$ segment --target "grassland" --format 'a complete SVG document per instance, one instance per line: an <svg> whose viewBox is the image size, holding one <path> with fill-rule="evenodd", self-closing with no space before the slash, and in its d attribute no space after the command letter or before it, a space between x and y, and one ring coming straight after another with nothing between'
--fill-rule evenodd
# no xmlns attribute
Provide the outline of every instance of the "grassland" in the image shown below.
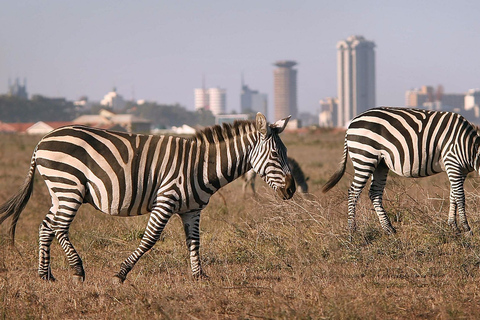
<svg viewBox="0 0 480 320"><path fill-rule="evenodd" d="M209 205L201 215L201 254L203 266L210 279L196 281L191 276L180 217L173 217L167 226L159 243L139 261L123 285L114 285L110 279L118 270L120 264L137 246L148 217L116 218L105 215L83 205L70 229L71 239L83 259L87 278L83 284L74 285L64 252L55 241L52 247L52 270L57 279L54 283L40 281L37 276L37 253L38 227L49 207L49 196L41 178L37 175L34 194L18 223L15 250L8 246L8 220L0 229L0 319L266 319L474 319L480 317L479 276L480 259L479 178L472 174L466 181L468 218L475 236L467 237L452 234L447 225L449 185L445 175L415 180L390 175L385 196L385 205L398 232L392 236L384 235L365 192L358 205L358 232L351 238L346 229L346 192L353 175L351 166L338 186L325 195L321 193L321 186L336 169L343 150L343 133L335 130L300 134L284 133L283 138L291 155L300 163L309 180L311 194L304 197L297 195L290 201L282 201L276 198L263 182L258 182L258 197L243 197L241 181L235 181L213 196ZM4 135L0 137L0 203L12 195L22 183L28 169L31 154L39 137Z"/></svg>

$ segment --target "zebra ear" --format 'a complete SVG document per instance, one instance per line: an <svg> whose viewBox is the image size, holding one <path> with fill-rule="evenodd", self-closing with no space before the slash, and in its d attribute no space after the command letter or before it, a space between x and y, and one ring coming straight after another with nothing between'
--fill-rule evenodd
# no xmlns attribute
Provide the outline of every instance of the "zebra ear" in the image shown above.
<svg viewBox="0 0 480 320"><path fill-rule="evenodd" d="M279 120L273 124L270 125L271 127L276 129L277 133L280 134L285 128L288 122L291 117L291 115L289 115L289 116L283 119Z"/></svg>
<svg viewBox="0 0 480 320"><path fill-rule="evenodd" d="M256 116L256 127L259 132L264 136L267 136L270 131L270 128L268 127L266 118L262 113L258 112Z"/></svg>

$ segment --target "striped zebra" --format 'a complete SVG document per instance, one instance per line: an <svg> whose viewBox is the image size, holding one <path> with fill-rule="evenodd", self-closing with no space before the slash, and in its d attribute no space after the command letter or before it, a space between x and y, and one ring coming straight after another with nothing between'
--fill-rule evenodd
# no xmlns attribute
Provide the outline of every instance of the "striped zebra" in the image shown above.
<svg viewBox="0 0 480 320"><path fill-rule="evenodd" d="M308 193L308 186L307 182L309 179L309 177L305 177L305 174L296 160L290 157L287 157L289 167L296 184L297 190L303 193ZM243 182L243 192L246 196L246 190L248 186L250 186L254 195L256 195L255 184L256 174L254 170L251 170L243 175L244 184Z"/></svg>
<svg viewBox="0 0 480 320"><path fill-rule="evenodd" d="M85 202L105 213L116 216L133 216L150 213L150 217L140 245L121 265L120 270L114 277L115 282L122 283L137 261L156 243L169 219L175 213L179 214L183 223L193 276L197 278L203 276L199 255L200 240L199 233L200 212L208 203L210 198L216 191L252 168L284 199L290 199L295 191L295 184L287 164L286 148L279 136L287 124L289 117L269 125L263 115L258 113L255 121L244 121L207 128L190 138L131 134L103 130L81 126L71 126L60 128L46 135L38 144L33 154L28 175L20 191L0 207L0 223L12 215L10 234L13 243L17 221L33 190L33 180L36 167L43 178L51 195L52 205L39 229L39 276L46 280L55 280L50 270L50 245L55 236L66 254L76 282L84 281L85 275L82 261L69 239L69 227L79 208Z"/></svg>
<svg viewBox="0 0 480 320"><path fill-rule="evenodd" d="M383 208L382 199L388 173L391 170L401 176L417 178L429 176L445 171L450 182L450 202L448 223L456 232L460 232L457 226L457 214L463 230L468 235L472 234L465 213L465 205L464 182L468 173L479 170L479 151L480 137L475 128L463 117L457 113L400 108L382 107L368 110L352 120L346 132L343 157L339 169L323 187L323 192L327 192L338 183L344 173L348 153L352 161L355 172L353 181L348 192L348 228L355 231L355 209L358 198L369 177L373 175L370 188L369 195L384 231L391 234L396 232Z"/></svg>

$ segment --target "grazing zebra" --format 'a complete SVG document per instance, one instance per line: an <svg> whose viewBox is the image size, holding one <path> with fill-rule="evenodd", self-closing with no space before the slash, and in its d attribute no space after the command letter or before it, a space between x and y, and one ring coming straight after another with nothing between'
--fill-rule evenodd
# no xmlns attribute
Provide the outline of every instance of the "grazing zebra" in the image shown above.
<svg viewBox="0 0 480 320"><path fill-rule="evenodd" d="M343 158L339 169L323 187L323 192L327 192L338 183L344 173L348 153L352 161L355 172L353 181L348 192L348 225L351 231L356 229L355 216L355 209L358 198L369 177L373 175L369 195L382 226L387 233L396 233L395 229L392 225L382 205L383 193L389 169L401 176L417 178L433 175L445 171L450 181L450 202L448 224L458 233L456 212L464 232L471 234L465 212L464 182L468 173L479 170L480 162L479 148L480 138L475 128L463 117L457 113L400 108L383 107L368 110L353 119L346 132Z"/></svg>
<svg viewBox="0 0 480 320"><path fill-rule="evenodd" d="M284 199L290 199L295 191L295 184L287 164L286 148L279 137L290 117L269 125L262 114L258 113L255 121L244 121L207 128L190 138L129 134L79 126L64 127L47 134L38 144L33 154L29 172L24 185L18 193L0 207L0 222L13 215L10 232L13 242L17 221L32 192L34 175L36 167L46 183L52 199L52 206L39 228L39 276L46 280L54 280L50 267L50 244L55 236L68 257L75 281L83 281L85 277L82 261L69 239L68 233L70 225L82 203L88 203L104 213L116 216L133 216L150 213L149 221L139 246L121 265L120 271L115 275L115 281L121 283L143 254L153 247L172 214L179 214L183 223L193 276L197 278L203 276L199 256L200 239L199 234L200 212L208 203L211 196L219 189L252 168Z"/></svg>
<svg viewBox="0 0 480 320"><path fill-rule="evenodd" d="M305 177L304 173L297 161L291 157L287 157L289 167L297 187L297 191L299 191L302 193L308 193L308 186L307 182L309 179L309 177ZM256 195L255 184L256 174L254 170L251 170L243 175L244 184L243 182L243 192L245 196L246 190L248 186L250 186L254 195Z"/></svg>

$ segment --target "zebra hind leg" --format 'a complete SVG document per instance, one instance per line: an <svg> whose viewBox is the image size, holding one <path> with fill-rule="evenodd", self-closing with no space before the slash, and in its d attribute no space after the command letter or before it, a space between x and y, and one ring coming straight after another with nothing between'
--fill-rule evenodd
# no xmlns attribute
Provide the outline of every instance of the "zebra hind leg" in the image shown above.
<svg viewBox="0 0 480 320"><path fill-rule="evenodd" d="M459 223L461 226L465 235L469 236L473 235L466 216L465 203L464 183L466 177L462 175L462 179L458 182L458 186L456 188L455 195L458 213L458 217Z"/></svg>
<svg viewBox="0 0 480 320"><path fill-rule="evenodd" d="M354 179L348 191L348 227L351 233L356 232L356 217L355 219L356 211L356 206L360 195L367 182L373 171L370 169L374 167L374 164L369 165L365 170L365 166L361 166L357 164L354 158L352 156L352 161L354 166L355 172Z"/></svg>
<svg viewBox="0 0 480 320"><path fill-rule="evenodd" d="M202 278L208 278L204 273L201 267L199 252L200 244L200 235L199 231L200 213L202 211L195 211L182 214L181 217L183 224L186 237L186 244L189 251L191 266L192 273L193 277L197 279Z"/></svg>
<svg viewBox="0 0 480 320"><path fill-rule="evenodd" d="M141 257L154 246L154 245L158 240L164 228L172 215L172 210L165 210L165 208L158 208L153 209L145 231L140 244L136 250L121 264L120 271L114 275L113 282L117 284L120 284L124 282L128 274Z"/></svg>
<svg viewBox="0 0 480 320"><path fill-rule="evenodd" d="M449 178L451 184L450 201L450 208L448 221L449 225L455 227L455 210L458 214L458 221L462 228L465 235L469 236L473 234L467 220L465 208L465 201L464 182L466 178L466 175L462 173L461 169L457 169L450 167L447 170L447 174Z"/></svg>
<svg viewBox="0 0 480 320"><path fill-rule="evenodd" d="M456 234L460 234L461 232L457 225L457 220L456 222L457 214L457 205L454 192L453 193L453 189L451 189L450 192L450 201L448 219L448 224Z"/></svg>
<svg viewBox="0 0 480 320"><path fill-rule="evenodd" d="M390 220L384 209L383 204L383 194L389 170L385 163L382 161L376 168L373 174L371 186L369 192L369 196L372 203L379 219L381 225L384 231L388 234L392 234L397 233L395 229L392 225Z"/></svg>
<svg viewBox="0 0 480 320"><path fill-rule="evenodd" d="M41 222L39 229L39 262L38 273L41 279L52 281L56 281L51 272L50 263L50 248L52 240L55 236L55 232L50 226L48 216L53 216L50 212L45 219Z"/></svg>
<svg viewBox="0 0 480 320"><path fill-rule="evenodd" d="M76 283L83 282L85 279L85 274L82 261L79 255L75 249L69 238L68 231L69 226L70 222L69 221L68 226L61 228L55 228L55 234L61 246L64 250L67 256L68 261L70 266L73 270L73 281Z"/></svg>

